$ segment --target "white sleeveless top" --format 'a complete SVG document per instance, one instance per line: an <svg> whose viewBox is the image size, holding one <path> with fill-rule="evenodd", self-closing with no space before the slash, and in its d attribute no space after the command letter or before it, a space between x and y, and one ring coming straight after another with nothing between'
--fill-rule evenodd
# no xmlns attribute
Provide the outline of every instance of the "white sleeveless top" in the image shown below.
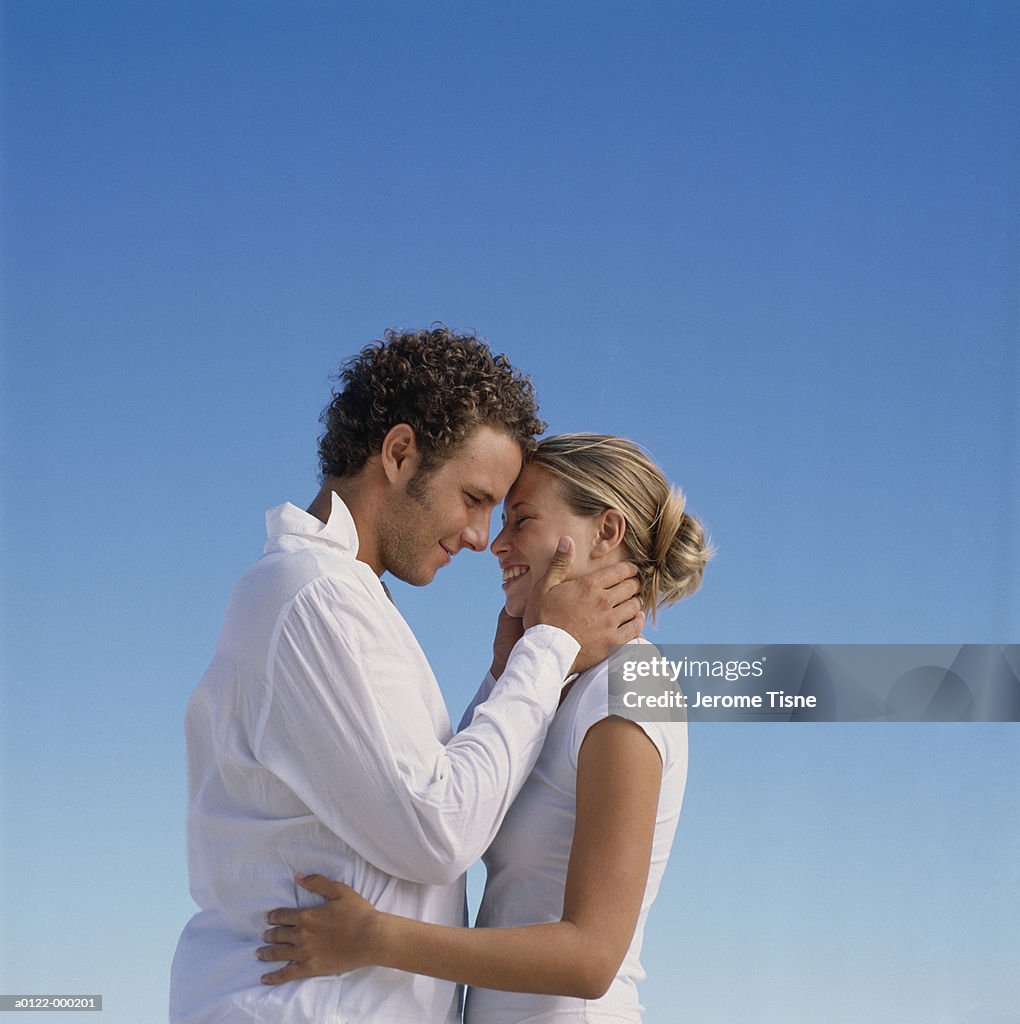
<svg viewBox="0 0 1020 1024"><path fill-rule="evenodd" d="M478 927L496 927L560 921L566 876L574 829L578 754L588 729L608 715L608 661L583 673L572 686L554 718L538 762L508 812L484 858L487 880L477 922ZM642 1010L636 984L646 976L639 960L645 922L664 872L679 817L687 772L687 743L686 722L639 723L659 751L664 767L648 877L634 936L618 973L607 993L598 1000L507 992L476 988L468 991L464 1024L552 1024L641 1022ZM478 702L492 682L489 678L474 703ZM469 722L474 702L464 717Z"/></svg>

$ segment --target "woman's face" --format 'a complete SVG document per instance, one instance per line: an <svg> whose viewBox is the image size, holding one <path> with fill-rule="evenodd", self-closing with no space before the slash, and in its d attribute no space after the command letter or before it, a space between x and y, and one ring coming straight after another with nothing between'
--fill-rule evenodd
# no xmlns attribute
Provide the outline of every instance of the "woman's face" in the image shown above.
<svg viewBox="0 0 1020 1024"><path fill-rule="evenodd" d="M540 467L526 464L504 500L503 528L489 547L502 568L506 610L510 615L521 617L534 584L546 572L561 536L570 536L574 542L574 554L567 579L583 575L591 569L591 552L597 536L599 516L580 516L573 512L562 496L558 479Z"/></svg>

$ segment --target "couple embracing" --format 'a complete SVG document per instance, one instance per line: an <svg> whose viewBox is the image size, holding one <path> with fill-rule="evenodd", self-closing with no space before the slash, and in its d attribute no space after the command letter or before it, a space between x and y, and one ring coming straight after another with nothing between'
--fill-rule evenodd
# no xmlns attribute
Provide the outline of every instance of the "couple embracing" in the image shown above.
<svg viewBox="0 0 1020 1024"><path fill-rule="evenodd" d="M250 1021L280 1024L454 1024L460 1017L459 983L470 986L464 1013L469 1024L639 1021L640 950L645 917L659 887L680 811L688 763L684 723L633 723L608 714L607 659L612 647L638 639L647 613L694 592L710 553L700 525L649 458L630 441L598 434L544 437L530 381L478 339L441 329L388 334L345 365L319 441L323 486L306 512L288 503L268 511L265 553L234 589L211 664L191 700L187 713L190 883L199 908L179 941L170 983L173 1024ZM502 504L502 527L490 546L502 569L505 608L499 615L490 670L455 735L430 665L383 583L384 573L423 586L460 551L487 548L491 513ZM476 928L465 927L465 870L481 856L488 874Z"/></svg>

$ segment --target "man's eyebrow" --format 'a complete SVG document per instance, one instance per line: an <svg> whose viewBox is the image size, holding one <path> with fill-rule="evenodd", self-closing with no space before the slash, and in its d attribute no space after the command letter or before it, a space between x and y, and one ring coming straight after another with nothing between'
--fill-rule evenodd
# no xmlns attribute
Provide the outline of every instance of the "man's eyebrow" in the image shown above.
<svg viewBox="0 0 1020 1024"><path fill-rule="evenodd" d="M489 492L483 488L469 486L467 489L474 497L482 502L494 505L498 504L497 499Z"/></svg>

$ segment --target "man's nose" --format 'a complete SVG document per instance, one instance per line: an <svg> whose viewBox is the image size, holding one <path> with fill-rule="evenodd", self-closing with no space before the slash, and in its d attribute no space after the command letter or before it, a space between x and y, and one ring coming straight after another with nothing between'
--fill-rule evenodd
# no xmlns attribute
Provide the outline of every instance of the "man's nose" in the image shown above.
<svg viewBox="0 0 1020 1024"><path fill-rule="evenodd" d="M464 545L475 551L480 552L485 550L488 544L490 516L489 511L483 511L474 517L462 533L462 538Z"/></svg>

